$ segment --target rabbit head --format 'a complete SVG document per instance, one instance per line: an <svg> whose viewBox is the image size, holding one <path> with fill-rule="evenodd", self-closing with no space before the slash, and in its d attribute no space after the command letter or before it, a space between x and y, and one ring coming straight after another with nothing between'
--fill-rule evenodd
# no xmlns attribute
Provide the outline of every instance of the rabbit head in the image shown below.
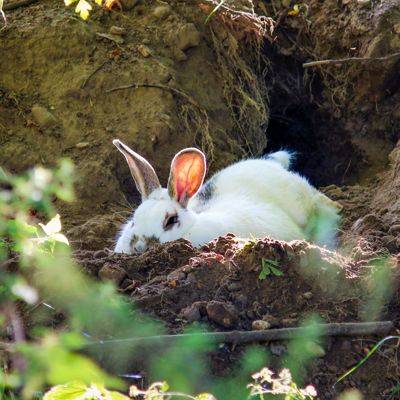
<svg viewBox="0 0 400 400"><path fill-rule="evenodd" d="M116 138L113 143L124 156L127 162L136 186L142 197L142 202L123 229L115 247L115 251L130 254L134 252L144 252L151 243L158 242L163 243L181 238L193 225L196 219L196 214L188 208L189 201L198 191L202 185L206 170L206 162L204 154L200 150L193 148L187 148L176 154L172 161L167 190L161 187L158 177L150 163Z"/></svg>

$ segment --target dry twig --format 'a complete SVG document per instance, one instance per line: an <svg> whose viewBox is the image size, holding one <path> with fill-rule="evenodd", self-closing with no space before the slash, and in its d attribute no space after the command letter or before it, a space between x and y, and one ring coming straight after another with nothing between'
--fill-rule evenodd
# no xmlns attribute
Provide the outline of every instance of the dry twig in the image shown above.
<svg viewBox="0 0 400 400"><path fill-rule="evenodd" d="M315 61L304 63L303 64L303 68L307 68L311 67L324 65L329 64L341 64L349 62L356 62L379 61L385 61L394 58L400 57L400 52L398 52L386 56L380 57L353 57L341 59L330 59Z"/></svg>
<svg viewBox="0 0 400 400"><path fill-rule="evenodd" d="M286 328L254 331L209 332L188 334L166 335L120 339L115 339L92 342L88 343L87 346L93 346L111 344L138 344L142 345L146 343L152 344L157 343L164 345L171 344L183 339L194 338L208 339L212 343L224 343L241 344L255 342L263 342L285 340L292 339L301 336L307 331L306 328L301 327L299 328ZM387 334L393 327L392 321L384 321L380 322L342 323L320 324L316 326L320 328L322 335L329 336L357 336L368 335Z"/></svg>

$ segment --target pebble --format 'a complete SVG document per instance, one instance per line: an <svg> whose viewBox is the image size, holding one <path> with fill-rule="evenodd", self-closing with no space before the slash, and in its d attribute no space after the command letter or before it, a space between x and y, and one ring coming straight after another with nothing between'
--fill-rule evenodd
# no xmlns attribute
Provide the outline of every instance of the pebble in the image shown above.
<svg viewBox="0 0 400 400"><path fill-rule="evenodd" d="M124 270L120 267L116 265L107 263L100 270L98 274L101 279L106 280L110 280L114 282L117 286L127 277L126 271Z"/></svg>
<svg viewBox="0 0 400 400"><path fill-rule="evenodd" d="M87 147L91 144L88 142L80 142L76 144L75 147L79 149L82 149Z"/></svg>
<svg viewBox="0 0 400 400"><path fill-rule="evenodd" d="M271 328L271 324L267 321L261 320L256 320L252 322L252 330L267 330Z"/></svg>
<svg viewBox="0 0 400 400"><path fill-rule="evenodd" d="M171 12L171 7L168 5L162 5L155 7L152 13L154 17L161 19L163 19L167 17Z"/></svg>
<svg viewBox="0 0 400 400"><path fill-rule="evenodd" d="M145 58L147 58L151 56L151 52L150 48L142 44L140 45L139 45L137 49L140 54Z"/></svg>
<svg viewBox="0 0 400 400"><path fill-rule="evenodd" d="M194 304L192 304L192 305L185 308L181 311L182 316L189 322L201 321L201 314L198 305Z"/></svg>
<svg viewBox="0 0 400 400"><path fill-rule="evenodd" d="M117 35L122 36L126 34L126 29L122 27L114 26L112 26L109 31L111 35Z"/></svg>
<svg viewBox="0 0 400 400"><path fill-rule="evenodd" d="M35 121L39 126L40 128L44 129L53 127L57 125L57 121L53 114L44 107L39 105L34 105L31 110L32 115Z"/></svg>
<svg viewBox="0 0 400 400"><path fill-rule="evenodd" d="M396 235L400 233L400 224L394 224L396 225L392 225L389 229L389 231L388 231L390 235ZM399 25L399 34L400 32L400 23Z"/></svg>
<svg viewBox="0 0 400 400"><path fill-rule="evenodd" d="M313 293L311 292L305 292L303 295L304 298L308 300L309 300L313 298Z"/></svg>
<svg viewBox="0 0 400 400"><path fill-rule="evenodd" d="M279 319L273 315L267 314L262 317L262 320L268 322L272 328L279 325Z"/></svg>
<svg viewBox="0 0 400 400"><path fill-rule="evenodd" d="M206 309L207 315L210 320L226 328L230 328L234 326L238 321L238 315L237 311L233 305L217 301L212 301L207 304Z"/></svg>
<svg viewBox="0 0 400 400"><path fill-rule="evenodd" d="M97 259L102 258L107 256L107 253L103 250L98 250L93 253L93 258Z"/></svg>
<svg viewBox="0 0 400 400"><path fill-rule="evenodd" d="M201 36L200 32L197 29L193 23L189 23L181 26L178 29L173 35L171 39L173 43L179 50L184 51L190 48L196 47L200 44Z"/></svg>
<svg viewBox="0 0 400 400"><path fill-rule="evenodd" d="M186 278L186 274L184 272L180 271L173 271L167 276L167 280L173 280L180 281L185 279Z"/></svg>

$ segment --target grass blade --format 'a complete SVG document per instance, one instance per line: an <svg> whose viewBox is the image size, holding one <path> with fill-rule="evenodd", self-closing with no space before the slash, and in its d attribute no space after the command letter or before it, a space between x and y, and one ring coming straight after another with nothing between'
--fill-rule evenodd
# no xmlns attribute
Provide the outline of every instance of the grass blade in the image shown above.
<svg viewBox="0 0 400 400"><path fill-rule="evenodd" d="M345 373L339 377L334 386L343 380L358 369L361 366L380 348L385 342L393 339L397 339L400 340L400 336L388 336L383 339L376 344L368 353L365 357L358 362L358 363Z"/></svg>
<svg viewBox="0 0 400 400"><path fill-rule="evenodd" d="M207 17L205 21L205 24L207 24L210 19L218 10L225 2L227 0L221 0L219 4L215 7Z"/></svg>

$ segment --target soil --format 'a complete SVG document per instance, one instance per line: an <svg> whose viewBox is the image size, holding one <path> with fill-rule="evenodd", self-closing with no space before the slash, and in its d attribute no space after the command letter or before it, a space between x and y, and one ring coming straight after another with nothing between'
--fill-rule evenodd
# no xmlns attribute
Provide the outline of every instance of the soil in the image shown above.
<svg viewBox="0 0 400 400"><path fill-rule="evenodd" d="M16 174L36 164L51 166L61 157L69 157L75 162L77 200L71 204L56 203L79 265L96 279L110 280L146 313L163 321L171 333L180 332L190 324L207 323L213 331L297 326L304 317L314 312L328 322L361 321L372 318L392 320L399 329L399 296L397 288L400 241L400 98L399 57L384 57L400 52L400 5L395 1L363 1L333 0L304 2L297 16L289 16L283 2L256 2L257 12L266 13L278 22L272 40L269 33L262 40L253 22L234 21L222 10L204 23L211 6L185 2L134 2L122 12L95 9L86 23L61 3L45 0L8 13L9 27L0 32L0 165ZM207 152L210 173L244 156L256 156L285 146L298 152L295 168L343 206L339 248L335 253L304 242L283 243L267 238L245 242L228 234L197 250L184 240L155 246L142 255L118 255L111 252L117 230L140 200L123 159L110 143L116 136L148 158L165 184L173 155L183 147L195 145ZM388 398L399 377L396 345L388 345L340 386L332 387L339 375L360 359L378 338L328 339L322 355L314 361L307 374L307 381L314 384L323 399L333 399L345 388L358 388L367 399ZM392 295L374 315L365 307L375 290L370 275L371 261L386 256L392 275ZM245 346L226 346L212 354L213 373L229 375ZM260 279L263 260L274 260L283 274ZM286 353L286 343L266 343L275 363ZM369 58L303 68L302 63L327 59L336 60L354 57ZM133 84L141 86L109 92L113 88ZM243 1L241 10L247 10L251 2Z"/></svg>

